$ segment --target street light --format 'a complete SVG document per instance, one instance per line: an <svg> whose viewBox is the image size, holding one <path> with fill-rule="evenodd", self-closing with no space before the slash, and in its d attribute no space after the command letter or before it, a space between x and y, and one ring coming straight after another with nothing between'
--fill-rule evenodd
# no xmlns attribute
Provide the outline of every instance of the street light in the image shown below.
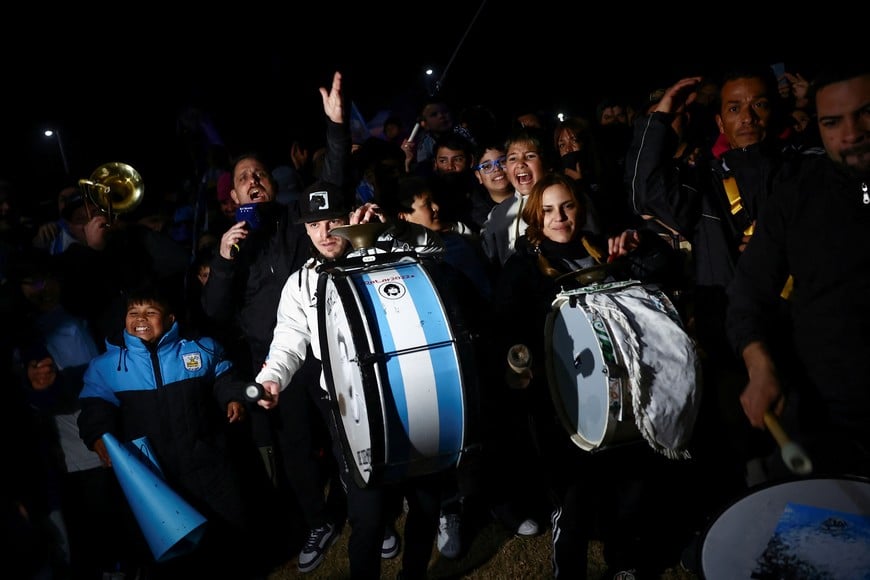
<svg viewBox="0 0 870 580"><path fill-rule="evenodd" d="M423 80L426 90L430 97L434 97L440 91L440 80L436 77L437 70L433 67L427 67L423 69Z"/></svg>
<svg viewBox="0 0 870 580"><path fill-rule="evenodd" d="M67 160L61 137L60 131L58 130L47 129L43 132L45 136L51 138L49 137L55 136L57 141L63 165L66 176L70 174Z"/></svg>

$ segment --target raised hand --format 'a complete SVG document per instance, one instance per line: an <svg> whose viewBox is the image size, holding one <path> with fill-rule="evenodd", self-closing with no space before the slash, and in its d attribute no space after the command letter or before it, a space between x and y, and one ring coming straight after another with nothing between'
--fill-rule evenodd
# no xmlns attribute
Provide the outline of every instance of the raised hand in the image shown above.
<svg viewBox="0 0 870 580"><path fill-rule="evenodd" d="M324 112L331 121L339 124L344 122L343 105L341 90L341 84L342 76L340 72L335 71L331 88L328 90L324 87L319 88L322 99Z"/></svg>

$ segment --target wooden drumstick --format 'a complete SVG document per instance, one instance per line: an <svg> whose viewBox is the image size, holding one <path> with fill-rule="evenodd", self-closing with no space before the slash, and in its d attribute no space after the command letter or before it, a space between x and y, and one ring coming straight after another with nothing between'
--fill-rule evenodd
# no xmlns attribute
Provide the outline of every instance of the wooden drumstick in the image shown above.
<svg viewBox="0 0 870 580"><path fill-rule="evenodd" d="M812 463L809 457L799 445L790 439L782 427L777 417L771 411L766 411L764 415L764 421L766 426L776 441L780 449L782 458L785 464L791 472L800 475L806 475L812 472Z"/></svg>

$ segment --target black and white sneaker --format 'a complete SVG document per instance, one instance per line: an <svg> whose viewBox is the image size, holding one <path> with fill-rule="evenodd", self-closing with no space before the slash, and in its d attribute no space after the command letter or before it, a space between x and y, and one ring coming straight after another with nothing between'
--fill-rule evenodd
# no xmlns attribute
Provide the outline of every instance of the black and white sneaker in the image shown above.
<svg viewBox="0 0 870 580"><path fill-rule="evenodd" d="M307 539L298 557L298 569L300 572L307 573L317 568L321 563L327 550L337 538L338 534L333 524L325 524L325 525L311 530Z"/></svg>
<svg viewBox="0 0 870 580"><path fill-rule="evenodd" d="M385 529L385 532L382 547L381 555L382 559L392 559L398 555L400 548L400 541L397 533L393 527L388 525Z"/></svg>

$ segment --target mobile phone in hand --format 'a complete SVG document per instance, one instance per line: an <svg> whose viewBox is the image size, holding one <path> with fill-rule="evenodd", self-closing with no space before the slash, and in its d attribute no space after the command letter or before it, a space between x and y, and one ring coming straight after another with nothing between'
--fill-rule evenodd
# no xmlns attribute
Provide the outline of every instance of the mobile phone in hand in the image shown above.
<svg viewBox="0 0 870 580"><path fill-rule="evenodd" d="M779 62L777 63L771 64L771 68L773 71L775 77L780 85L788 84L788 80L784 76L786 71L784 62Z"/></svg>

